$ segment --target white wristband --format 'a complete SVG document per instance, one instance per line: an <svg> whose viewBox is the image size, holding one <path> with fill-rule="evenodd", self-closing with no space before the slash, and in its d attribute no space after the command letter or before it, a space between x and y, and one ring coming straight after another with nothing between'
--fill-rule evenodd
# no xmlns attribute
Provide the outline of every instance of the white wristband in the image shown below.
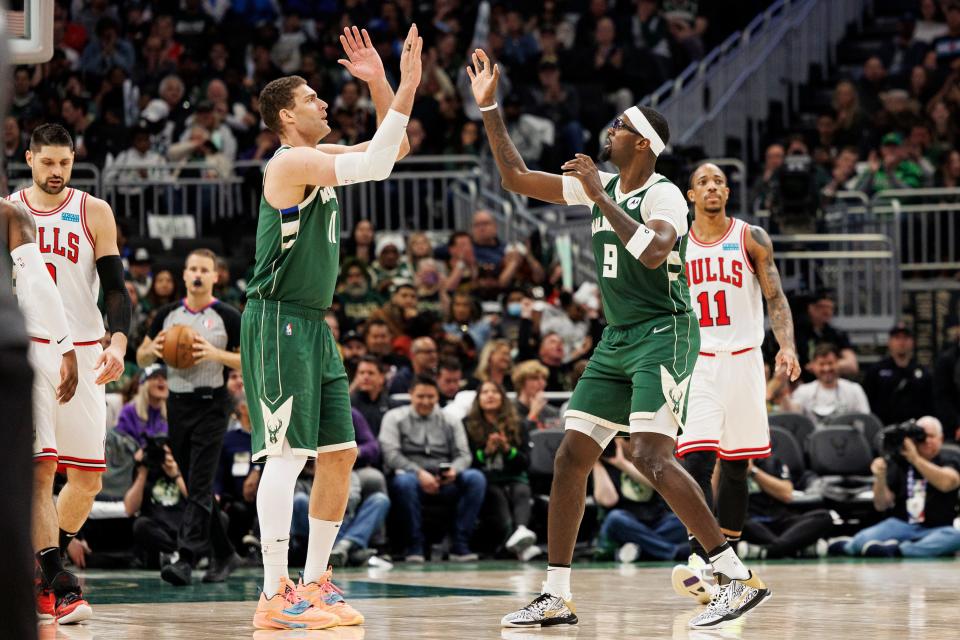
<svg viewBox="0 0 960 640"><path fill-rule="evenodd" d="M641 255L648 245L652 242L655 237L656 233L642 223L624 248L635 258L639 260Z"/></svg>
<svg viewBox="0 0 960 640"><path fill-rule="evenodd" d="M490 105L483 107L478 106L479 111L483 112L487 111L491 111L497 109L498 107L498 102L495 101L495 102Z"/></svg>

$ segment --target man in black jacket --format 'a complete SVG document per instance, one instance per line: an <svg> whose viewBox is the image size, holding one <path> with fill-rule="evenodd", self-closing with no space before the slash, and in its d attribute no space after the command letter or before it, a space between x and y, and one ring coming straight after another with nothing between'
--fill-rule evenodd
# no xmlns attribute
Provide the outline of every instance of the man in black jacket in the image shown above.
<svg viewBox="0 0 960 640"><path fill-rule="evenodd" d="M890 330L888 344L888 357L871 367L866 373L863 386L868 398L871 410L885 424L896 424L909 419L916 419L928 413L933 403L933 382L930 372L916 361L914 353L914 339L912 331L903 324L898 324Z"/></svg>

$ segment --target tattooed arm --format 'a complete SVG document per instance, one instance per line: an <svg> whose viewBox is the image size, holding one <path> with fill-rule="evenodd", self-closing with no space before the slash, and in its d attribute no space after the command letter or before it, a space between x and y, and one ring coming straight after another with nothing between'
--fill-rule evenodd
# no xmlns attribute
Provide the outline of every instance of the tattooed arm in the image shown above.
<svg viewBox="0 0 960 640"><path fill-rule="evenodd" d="M27 209L21 205L5 199L0 199L0 224L4 224L7 228L8 251L12 251L24 244L36 242L36 229L33 217Z"/></svg>
<svg viewBox="0 0 960 640"><path fill-rule="evenodd" d="M750 226L750 234L746 235L746 249L756 271L763 295L766 300L772 329L780 347L776 360L776 373L786 373L791 381L796 380L800 374L800 368L796 352L793 323L789 305L782 288L780 275L774 260L772 242L768 234L760 227Z"/></svg>
<svg viewBox="0 0 960 640"><path fill-rule="evenodd" d="M485 129L490 147L500 173L503 187L507 190L555 204L566 204L563 191L563 180L561 175L529 170L509 136L507 129L498 108L481 111ZM491 64L487 56L482 50L477 49L473 55L473 66L467 66L467 71L478 106L482 108L492 106L496 100L496 90L499 77L499 67Z"/></svg>

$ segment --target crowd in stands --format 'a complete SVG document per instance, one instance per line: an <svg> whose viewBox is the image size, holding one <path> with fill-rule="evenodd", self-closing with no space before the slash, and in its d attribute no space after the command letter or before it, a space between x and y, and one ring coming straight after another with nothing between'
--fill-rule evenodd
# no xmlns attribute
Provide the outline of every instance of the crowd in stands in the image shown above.
<svg viewBox="0 0 960 640"><path fill-rule="evenodd" d="M301 2L195 0L124 3L57 1L54 58L47 64L15 70L11 116L3 123L6 160L19 162L28 133L40 122L62 122L77 139L77 158L136 183L140 179L223 175L236 160L267 158L280 142L258 122L257 91L282 74L300 73L330 105L331 143L367 140L377 122L364 88L344 75L336 35L344 24L366 24L389 73L395 77L400 39L410 21L416 19L427 42L424 78L408 131L414 153L477 153L483 143L463 67L467 50L480 42L503 67L501 100L511 134L529 167L553 166L576 151L596 151L596 133L611 117L718 43L744 11L747 17L767 4L657 0L523 3ZM545 513L537 497L533 452L562 430L562 393L572 390L604 328L598 289L589 283L565 289L558 259L536 234L512 245L501 242L494 214L479 210L466 231L398 236L359 220L344 239L337 297L327 316L348 370L359 454L346 519L332 557L335 564L363 564L386 559L471 561L479 555L533 559L545 537ZM796 309L797 345L805 377L798 387L771 373L767 390L770 411L805 417L817 431L845 414L876 414L883 425L918 419L928 438L885 462L878 439L867 440L874 503L857 513L861 522L886 527L833 546L836 552L932 555L958 549L957 490L948 491L960 459L941 443L960 439L960 347L953 343L939 358L933 372L916 362L911 328L892 327L885 361L863 368L847 336L831 325L835 302L821 292ZM815 137L800 135L770 147L752 199L758 208L776 208L785 155L808 155L815 160L816 198L830 198L839 189L958 184L960 157L956 151L960 2L921 2L888 55L867 60L862 77L837 84L832 108L817 117ZM106 475L94 516L68 552L75 564L115 561L153 566L170 562L186 495L178 465L166 444L166 374L163 366L137 367L135 353L160 307L179 299L184 286L178 269L159 268L148 250L127 245L122 223L120 240L136 317L125 376L111 386ZM592 504L582 534L598 556L626 560L686 557L685 531L615 439L591 475ZM829 515L810 456L784 458L776 446L774 455L751 466L751 516L744 551L770 558L813 553L818 542L857 532ZM215 489L233 546L256 562L258 543L255 501L260 470L250 459L250 424L241 374L231 370L227 384L234 411L217 472ZM290 554L304 553L312 467L307 465L295 501ZM245 276L220 259L216 297L243 310ZM935 531L936 544L890 548L872 545L902 523L916 539ZM205 164L176 173L167 164L191 160ZM948 471L927 485L929 464Z"/></svg>

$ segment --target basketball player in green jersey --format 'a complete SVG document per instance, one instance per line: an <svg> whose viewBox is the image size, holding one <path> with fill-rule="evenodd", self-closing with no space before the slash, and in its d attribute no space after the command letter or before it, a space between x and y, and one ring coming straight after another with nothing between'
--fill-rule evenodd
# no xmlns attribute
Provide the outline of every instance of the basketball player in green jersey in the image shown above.
<svg viewBox="0 0 960 640"><path fill-rule="evenodd" d="M690 220L685 198L677 187L655 172L656 161L670 136L665 119L652 109L632 107L613 122L604 152L619 170L617 174L600 173L590 158L581 154L563 165L563 176L528 170L509 137L495 100L499 71L478 48L467 70L505 189L556 204L592 206L592 239L607 328L574 392L565 415L565 435L556 457L548 520L548 572L541 594L525 607L503 617L502 626L521 627L577 623L570 587L570 564L583 511L588 474L606 446L622 430L630 433L630 455L637 467L704 546L722 585L706 610L689 622L693 628L715 627L741 615L770 595L766 586L742 564L725 539L704 500L702 491L674 457L675 439L685 420L689 383L699 350L699 326L691 304L683 265Z"/></svg>
<svg viewBox="0 0 960 640"><path fill-rule="evenodd" d="M363 623L363 616L345 603L327 571L329 556L346 508L351 472L357 453L350 408L347 377L334 339L323 317L331 302L338 273L340 219L334 186L388 178L395 162L409 151L405 131L421 74L422 41L414 24L404 42L400 62L401 79L395 97L387 81L383 65L365 30L345 29L341 39L347 58L339 61L356 77L368 83L379 126L371 141L350 147L317 144L331 131L326 120L326 105L301 77L284 77L266 84L260 96L260 111L266 125L279 136L282 145L266 166L259 214L254 274L247 286L248 301L242 320L241 345L244 379L252 426L253 461L265 460L257 500L265 578L253 625L265 629L312 629ZM286 571L295 482L308 459L316 457L316 473L310 499L310 528L306 565L300 583L294 586Z"/></svg>

